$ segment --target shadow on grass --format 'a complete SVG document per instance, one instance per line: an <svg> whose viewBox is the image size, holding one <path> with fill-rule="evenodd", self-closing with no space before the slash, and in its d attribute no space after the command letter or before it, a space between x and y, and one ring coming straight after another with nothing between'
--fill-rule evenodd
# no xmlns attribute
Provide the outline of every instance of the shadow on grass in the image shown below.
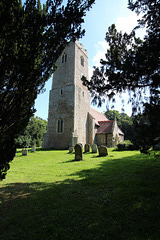
<svg viewBox="0 0 160 240"><path fill-rule="evenodd" d="M2 240L18 239L51 240L103 240L148 240L160 240L160 231L159 227L160 219L160 160L154 159L139 154L134 156L115 160L106 161L102 162L98 168L94 169L79 171L75 173L63 182L47 183L40 182L26 183L14 183L0 188L0 196L1 200L0 205L1 217L0 231ZM81 180L73 180L73 176L79 176Z"/></svg>

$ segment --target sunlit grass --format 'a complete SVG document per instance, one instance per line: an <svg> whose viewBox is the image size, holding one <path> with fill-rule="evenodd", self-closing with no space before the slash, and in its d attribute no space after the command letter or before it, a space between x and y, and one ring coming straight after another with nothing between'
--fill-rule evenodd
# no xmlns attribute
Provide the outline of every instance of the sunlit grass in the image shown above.
<svg viewBox="0 0 160 240"><path fill-rule="evenodd" d="M98 157L98 154L87 153L83 155L83 161L74 161L74 154L69 154L68 151L41 151L40 149L34 153L31 153L27 156L22 156L21 151L18 151L16 157L11 164L11 168L7 175L6 179L0 183L0 203L1 219L0 230L1 238L6 240L15 239L34 239L73 240L77 239L92 240L102 239L109 240L117 240L122 239L127 240L160 240L160 234L159 226L160 220L160 158L154 158L153 153L150 155L144 155L136 151L117 152L110 148L108 157Z"/></svg>

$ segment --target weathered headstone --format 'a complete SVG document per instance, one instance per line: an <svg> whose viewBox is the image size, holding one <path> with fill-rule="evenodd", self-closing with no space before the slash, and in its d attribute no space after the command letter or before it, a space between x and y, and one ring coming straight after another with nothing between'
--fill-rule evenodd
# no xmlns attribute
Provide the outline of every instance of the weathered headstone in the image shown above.
<svg viewBox="0 0 160 240"><path fill-rule="evenodd" d="M72 153L74 149L73 147L69 147L69 153Z"/></svg>
<svg viewBox="0 0 160 240"><path fill-rule="evenodd" d="M31 149L31 152L35 152L36 150L36 146L34 144Z"/></svg>
<svg viewBox="0 0 160 240"><path fill-rule="evenodd" d="M106 146L101 145L98 149L99 153L99 156L107 156L108 155L108 151Z"/></svg>
<svg viewBox="0 0 160 240"><path fill-rule="evenodd" d="M92 152L93 153L97 153L97 146L98 145L94 144L91 146Z"/></svg>
<svg viewBox="0 0 160 240"><path fill-rule="evenodd" d="M76 144L75 147L75 160L79 160L77 161L83 160L83 148L81 144Z"/></svg>
<svg viewBox="0 0 160 240"><path fill-rule="evenodd" d="M84 148L85 152L90 152L90 145L89 144L85 144L85 148L84 146L85 150Z"/></svg>
<svg viewBox="0 0 160 240"><path fill-rule="evenodd" d="M83 150L83 144L81 143L77 143L82 147L82 152Z"/></svg>
<svg viewBox="0 0 160 240"><path fill-rule="evenodd" d="M27 156L28 154L28 149L22 149L22 156Z"/></svg>

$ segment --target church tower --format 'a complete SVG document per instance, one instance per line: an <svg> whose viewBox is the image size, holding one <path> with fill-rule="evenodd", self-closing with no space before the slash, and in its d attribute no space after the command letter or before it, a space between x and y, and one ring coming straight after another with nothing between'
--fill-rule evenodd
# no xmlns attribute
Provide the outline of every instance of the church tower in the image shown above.
<svg viewBox="0 0 160 240"><path fill-rule="evenodd" d="M64 50L62 54L59 58L57 62L58 69L55 72L53 77L52 88L50 92L49 105L48 121L47 132L44 137L43 144L43 148L67 149L69 146L73 146L77 143L81 143L84 144L89 142L89 123L90 101L90 95L87 88L82 84L81 77L84 76L88 79L88 53L84 48L82 44L77 41L73 42L70 42Z"/></svg>

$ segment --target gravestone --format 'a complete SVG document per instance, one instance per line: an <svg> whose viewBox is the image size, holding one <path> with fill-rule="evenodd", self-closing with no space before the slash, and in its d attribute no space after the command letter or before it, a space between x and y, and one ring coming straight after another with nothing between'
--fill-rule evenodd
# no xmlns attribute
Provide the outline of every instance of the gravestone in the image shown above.
<svg viewBox="0 0 160 240"><path fill-rule="evenodd" d="M89 144L85 144L85 152L90 152L90 145Z"/></svg>
<svg viewBox="0 0 160 240"><path fill-rule="evenodd" d="M81 144L76 144L75 147L75 160L79 160L77 161L83 160L83 149Z"/></svg>
<svg viewBox="0 0 160 240"><path fill-rule="evenodd" d="M31 152L35 152L36 148L34 144L31 149Z"/></svg>
<svg viewBox="0 0 160 240"><path fill-rule="evenodd" d="M22 149L22 156L27 156L28 154L28 149Z"/></svg>
<svg viewBox="0 0 160 240"><path fill-rule="evenodd" d="M99 153L99 156L107 156L108 155L108 151L106 146L101 145L98 149Z"/></svg>
<svg viewBox="0 0 160 240"><path fill-rule="evenodd" d="M94 144L91 146L92 152L93 153L97 153L97 146L98 145Z"/></svg>
<svg viewBox="0 0 160 240"><path fill-rule="evenodd" d="M74 149L73 147L69 147L69 153L72 153Z"/></svg>
<svg viewBox="0 0 160 240"><path fill-rule="evenodd" d="M83 150L83 144L81 143L77 143L82 147L82 152Z"/></svg>

